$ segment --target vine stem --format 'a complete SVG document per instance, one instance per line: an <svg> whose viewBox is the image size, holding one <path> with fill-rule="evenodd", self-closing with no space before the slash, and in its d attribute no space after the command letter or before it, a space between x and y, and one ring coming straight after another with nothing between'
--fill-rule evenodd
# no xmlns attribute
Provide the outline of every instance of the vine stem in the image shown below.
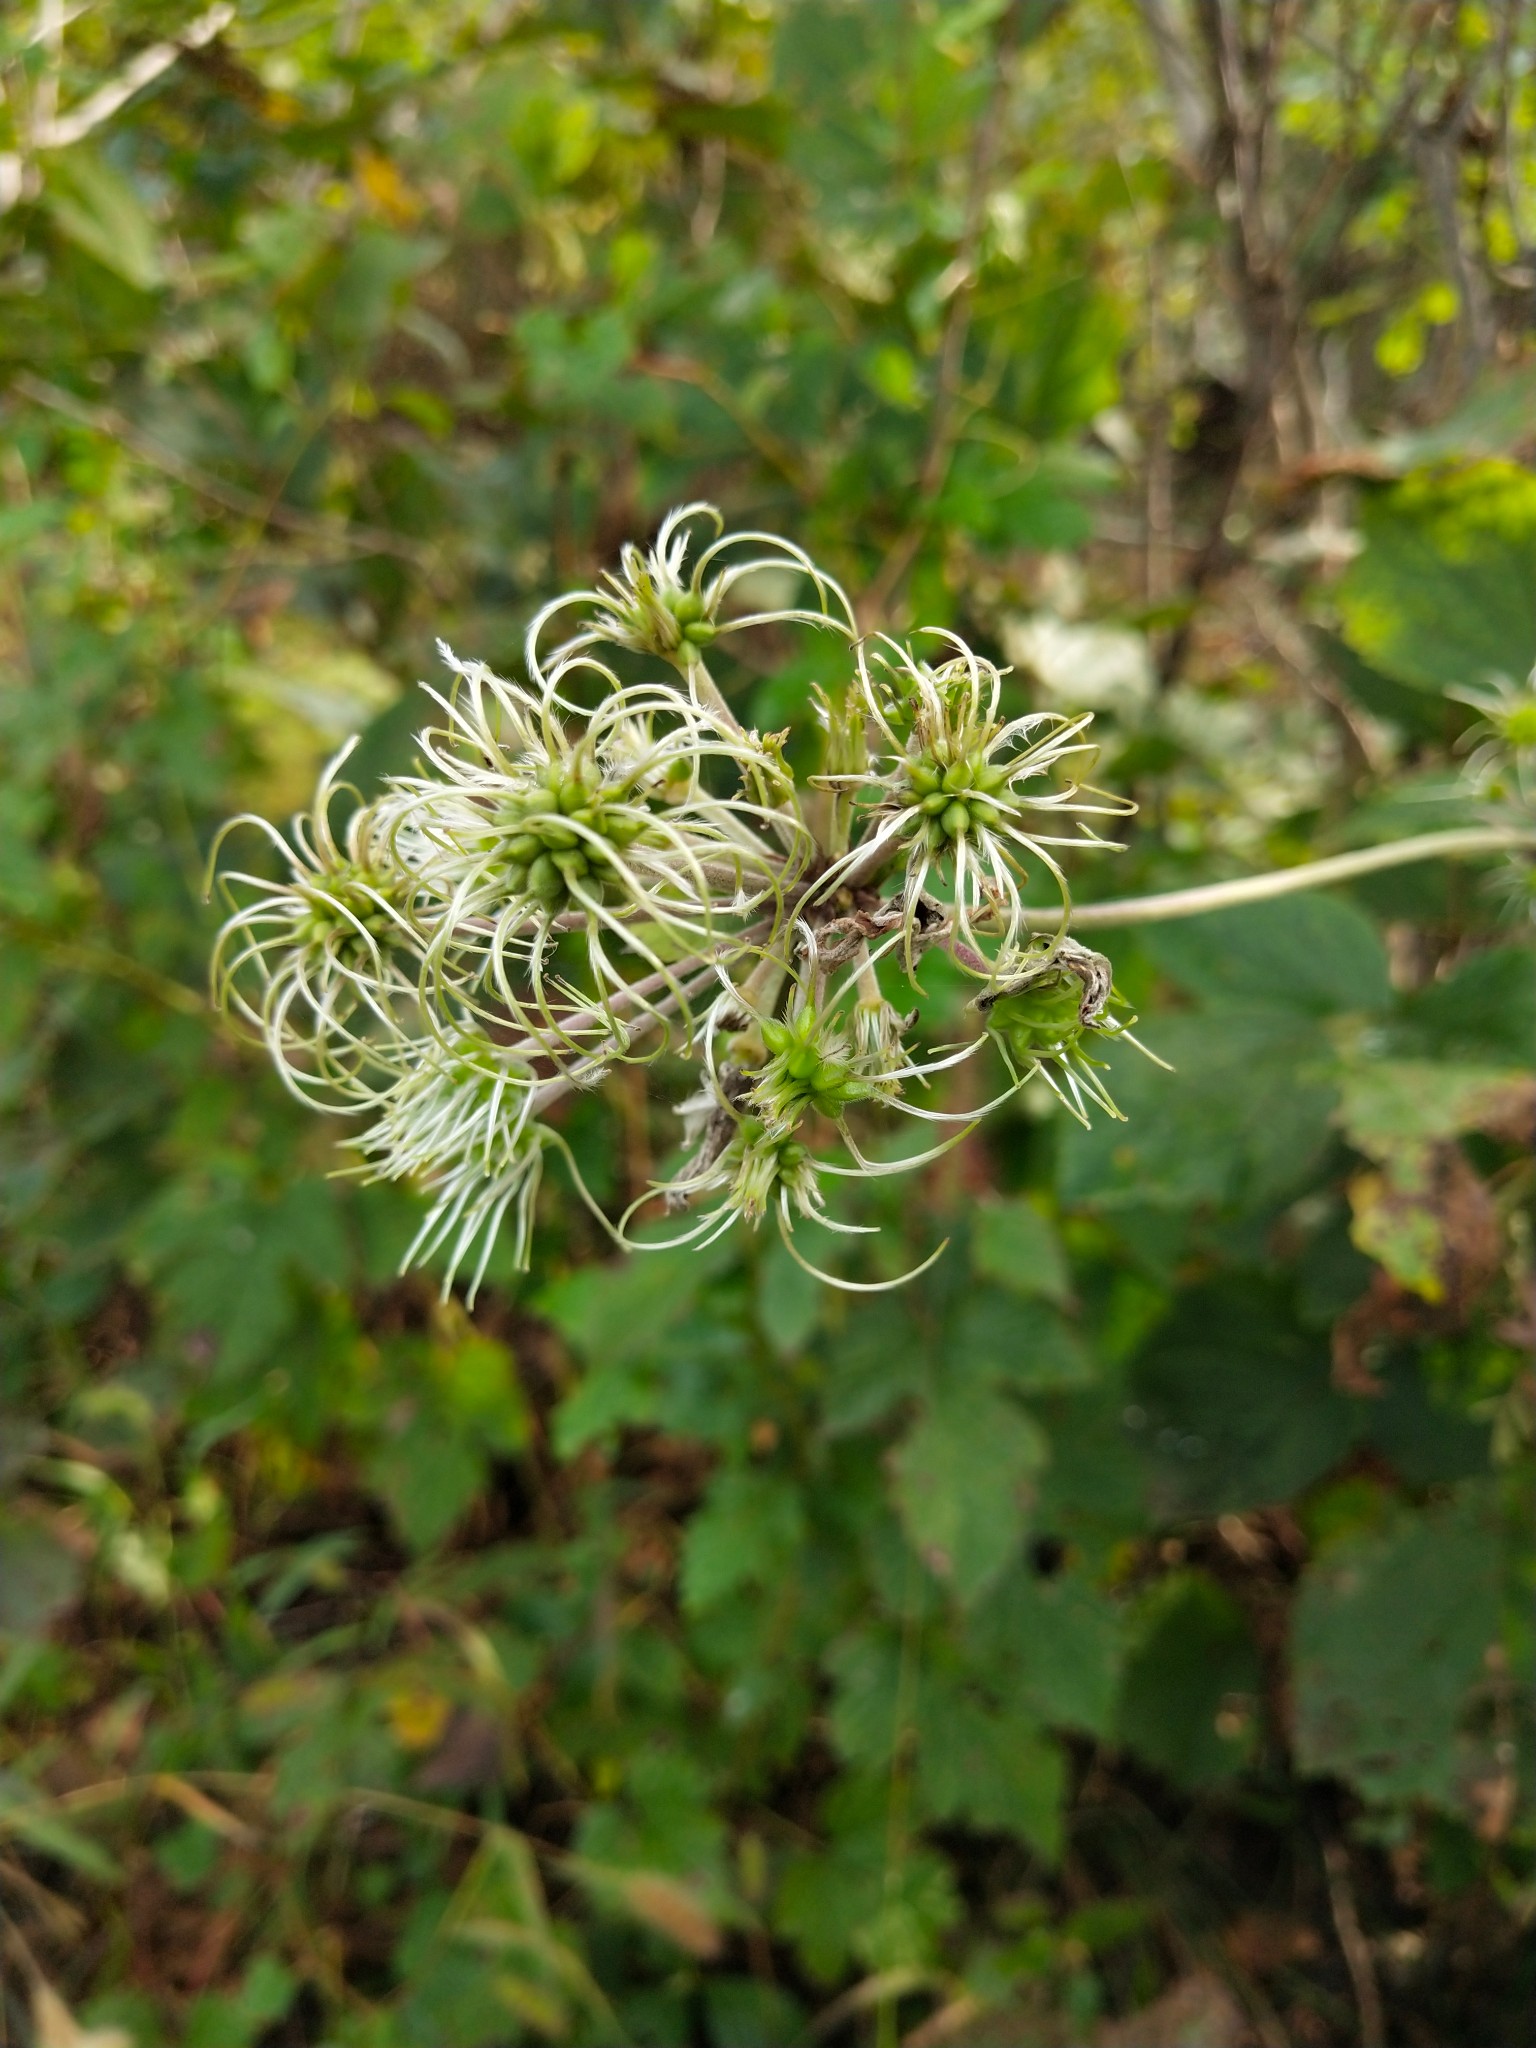
<svg viewBox="0 0 1536 2048"><path fill-rule="evenodd" d="M1074 906L1071 921L1072 930L1131 926L1177 919L1261 901L1345 881L1364 875L1434 858L1467 858L1527 848L1536 850L1536 828L1479 827L1455 829L1419 835L1273 871L1174 891ZM1059 908L1028 911L1031 928L1052 928L1060 922Z"/></svg>

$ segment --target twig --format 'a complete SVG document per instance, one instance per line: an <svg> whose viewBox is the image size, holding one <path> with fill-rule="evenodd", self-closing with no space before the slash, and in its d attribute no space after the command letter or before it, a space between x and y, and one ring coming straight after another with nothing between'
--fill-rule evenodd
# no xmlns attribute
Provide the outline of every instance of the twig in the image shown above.
<svg viewBox="0 0 1536 2048"><path fill-rule="evenodd" d="M795 450L745 410L727 382L709 366L692 358L676 355L640 355L632 366L641 374L688 385L701 391L723 410L753 448L799 492L805 493L811 483Z"/></svg>
<svg viewBox="0 0 1536 2048"><path fill-rule="evenodd" d="M1000 27L993 48L994 73L986 103L974 132L968 175L965 218L952 268L958 280L952 293L941 339L928 438L917 481L918 508L887 552L858 605L861 623L871 624L880 618L912 563L930 527L959 434L958 401L966 345L970 332L979 267L980 245L992 179L1001 144L1007 85L1006 57L1018 28L1019 8L1011 4Z"/></svg>
<svg viewBox="0 0 1536 2048"><path fill-rule="evenodd" d="M1072 929L1124 927L1173 920L1283 896L1434 858L1466 858L1536 847L1536 830L1484 826L1430 833L1251 876L1163 893L1082 905L1072 911ZM1035 929L1054 928L1060 921L1059 909L1028 910L1028 924Z"/></svg>
<svg viewBox="0 0 1536 2048"><path fill-rule="evenodd" d="M45 112L32 122L25 139L28 152L70 148L100 127L137 94L172 67L183 53L207 46L235 19L236 9L230 0L222 0L186 27L179 37L148 45L129 60L122 71L62 116L56 112L58 56L65 23L63 9L47 9L31 41L48 44L51 61L38 98ZM0 151L0 213L5 211L31 189L25 155L16 151Z"/></svg>
<svg viewBox="0 0 1536 2048"><path fill-rule="evenodd" d="M424 551L400 537L380 529L350 525L277 503L214 475L141 430L115 409L98 407L25 370L11 379L11 389L26 399L122 444L132 453L197 494L239 516L307 538L345 547L360 554L389 554L429 573L431 564Z"/></svg>
<svg viewBox="0 0 1536 2048"><path fill-rule="evenodd" d="M1361 1927L1345 1849L1340 1841L1330 1838L1323 1842L1323 1858L1332 1913L1339 1942L1353 1988L1360 2022L1360 2048L1385 2048L1386 2039L1380 1991L1369 1944Z"/></svg>
<svg viewBox="0 0 1536 2048"><path fill-rule="evenodd" d="M24 943L36 945L48 962L66 970L123 981L165 1007L185 1016L203 1016L207 1013L207 1002L200 992L112 947L76 943L56 938L41 923L8 913L0 913L0 926Z"/></svg>

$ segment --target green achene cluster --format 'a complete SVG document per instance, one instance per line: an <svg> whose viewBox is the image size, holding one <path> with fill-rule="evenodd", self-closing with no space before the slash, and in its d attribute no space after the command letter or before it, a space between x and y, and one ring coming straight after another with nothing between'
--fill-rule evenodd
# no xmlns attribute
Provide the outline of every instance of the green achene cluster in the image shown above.
<svg viewBox="0 0 1536 2048"><path fill-rule="evenodd" d="M987 1030L1004 1043L1017 1062L1024 1064L1071 1049L1091 1026L1082 1016L1084 993L1081 978L1065 968L1049 969L1015 992L999 994L986 1009Z"/></svg>
<svg viewBox="0 0 1536 2048"><path fill-rule="evenodd" d="M772 1128L791 1130L808 1111L836 1121L851 1103L869 1098L869 1084L827 1044L817 1011L809 1004L791 1019L763 1021L759 1028L769 1059L757 1082L753 1097Z"/></svg>
<svg viewBox="0 0 1536 2048"><path fill-rule="evenodd" d="M543 771L529 790L504 804L499 823L507 838L497 843L507 862L506 883L511 896L529 895L551 915L601 893L614 878L612 855L636 843L647 830L647 814L622 786L596 787L579 770L557 762Z"/></svg>
<svg viewBox="0 0 1536 2048"><path fill-rule="evenodd" d="M948 762L931 755L908 760L906 778L925 820L922 830L929 849L938 854L951 842L962 839L976 826L994 826L999 821L999 807L994 800L1007 784L1007 765L963 758Z"/></svg>
<svg viewBox="0 0 1536 2048"><path fill-rule="evenodd" d="M400 928L390 905L398 891L393 877L350 864L307 891L309 910L294 936L299 944L319 952L331 951L347 966L361 966L371 954L370 941L381 951L388 947Z"/></svg>

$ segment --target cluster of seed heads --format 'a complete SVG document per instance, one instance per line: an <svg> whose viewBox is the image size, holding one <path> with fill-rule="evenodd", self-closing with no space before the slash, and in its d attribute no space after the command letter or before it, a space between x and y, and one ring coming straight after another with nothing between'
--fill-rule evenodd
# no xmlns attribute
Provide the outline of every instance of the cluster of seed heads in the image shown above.
<svg viewBox="0 0 1536 2048"><path fill-rule="evenodd" d="M1089 786L1088 718L1004 706L1004 673L945 630L905 643L861 635L845 592L798 548L769 534L724 532L714 508L693 504L668 516L652 549L625 548L618 573L545 606L528 629L522 682L441 649L453 682L429 692L441 717L419 735L417 773L392 778L366 803L341 777L353 741L325 768L312 809L285 836L253 817L281 858L277 874L219 868L223 833L212 860L230 909L212 963L216 999L265 1045L288 1087L314 1108L359 1122L356 1172L422 1187L429 1209L407 1261L445 1255L445 1288L469 1261L471 1298L503 1226L526 1264L544 1155L560 1151L604 1228L639 1249L631 1231L649 1205L687 1219L667 1242L697 1244L771 1214L793 1258L798 1222L858 1233L827 1211L827 1183L909 1172L961 1140L990 1107L953 1112L927 1102L935 1078L994 1046L1009 1095L1037 1076L1084 1122L1093 1106L1118 1116L1102 1078L1102 1048L1135 1023L1113 989L1108 961L1070 938L1066 852L1107 845L1093 822L1132 807ZM690 1065L680 1165L615 1219L590 1200L559 1129L562 1102L626 1064L672 1075ZM820 770L797 778L786 763L787 736L746 729L711 676L703 652L730 634L793 624L824 635L832 674L816 692ZM938 951L975 985L964 1038L941 1047L921 1043L921 957ZM936 1143L892 1155L881 1131L893 1112L936 1127ZM754 611L750 592L789 576L803 601Z"/></svg>

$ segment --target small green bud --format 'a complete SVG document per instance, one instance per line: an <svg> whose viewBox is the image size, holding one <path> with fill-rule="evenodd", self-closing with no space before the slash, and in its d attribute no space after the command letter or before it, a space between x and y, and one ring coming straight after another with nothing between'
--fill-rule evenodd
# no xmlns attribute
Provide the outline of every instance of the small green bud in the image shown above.
<svg viewBox="0 0 1536 2048"><path fill-rule="evenodd" d="M950 803L942 814L941 823L945 833L952 838L963 837L970 830L971 818L967 805L956 799Z"/></svg>

